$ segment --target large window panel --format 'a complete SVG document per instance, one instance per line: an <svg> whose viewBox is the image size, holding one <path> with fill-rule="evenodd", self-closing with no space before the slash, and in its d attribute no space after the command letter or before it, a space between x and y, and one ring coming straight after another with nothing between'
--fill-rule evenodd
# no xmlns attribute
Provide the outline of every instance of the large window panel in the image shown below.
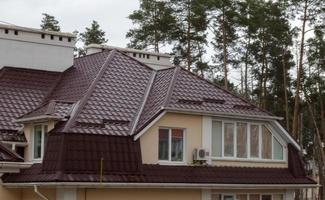
<svg viewBox="0 0 325 200"><path fill-rule="evenodd" d="M159 160L164 160L168 161L169 159L169 129L159 129Z"/></svg>
<svg viewBox="0 0 325 200"><path fill-rule="evenodd" d="M222 122L220 121L213 121L212 124L212 156L215 157L221 157L222 155Z"/></svg>
<svg viewBox="0 0 325 200"><path fill-rule="evenodd" d="M259 156L259 126L257 125L251 125L250 128L250 157L254 158L258 158Z"/></svg>
<svg viewBox="0 0 325 200"><path fill-rule="evenodd" d="M272 200L272 195L262 195L261 198L261 200Z"/></svg>
<svg viewBox="0 0 325 200"><path fill-rule="evenodd" d="M260 195L258 194L250 194L249 196L249 200L260 200Z"/></svg>
<svg viewBox="0 0 325 200"><path fill-rule="evenodd" d="M229 157L233 157L234 155L234 124L232 123L224 123L224 156Z"/></svg>
<svg viewBox="0 0 325 200"><path fill-rule="evenodd" d="M273 196L272 200L283 200L283 194L273 194Z"/></svg>
<svg viewBox="0 0 325 200"><path fill-rule="evenodd" d="M247 158L247 124L245 123L237 123L237 157L240 158Z"/></svg>
<svg viewBox="0 0 325 200"><path fill-rule="evenodd" d="M263 125L262 128L262 158L265 159L271 159L272 153L272 135L270 131Z"/></svg>
<svg viewBox="0 0 325 200"><path fill-rule="evenodd" d="M283 160L283 147L278 140L274 137L273 138L273 158L277 160Z"/></svg>
<svg viewBox="0 0 325 200"><path fill-rule="evenodd" d="M172 129L172 133L171 138L172 136L171 143L171 161L183 161L183 154L184 142L183 144L184 139L183 130L181 129Z"/></svg>
<svg viewBox="0 0 325 200"><path fill-rule="evenodd" d="M34 156L33 154L34 159L40 159L42 155L42 127L41 125L38 125L34 126L34 138L33 145L34 151L33 149L34 154Z"/></svg>

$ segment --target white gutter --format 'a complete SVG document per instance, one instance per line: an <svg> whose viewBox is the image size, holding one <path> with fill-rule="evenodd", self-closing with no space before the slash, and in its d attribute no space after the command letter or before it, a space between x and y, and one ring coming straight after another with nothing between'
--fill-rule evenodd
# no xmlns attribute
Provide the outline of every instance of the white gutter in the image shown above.
<svg viewBox="0 0 325 200"><path fill-rule="evenodd" d="M45 200L49 200L46 196L39 192L38 189L37 185L34 185L34 192L43 199Z"/></svg>
<svg viewBox="0 0 325 200"><path fill-rule="evenodd" d="M32 163L24 162L0 162L0 169L3 168L15 168L24 169L28 168L32 166Z"/></svg>
<svg viewBox="0 0 325 200"><path fill-rule="evenodd" d="M318 184L213 184L181 183L113 183L85 182L49 182L45 183L41 182L39 183L3 183L4 186L12 188L19 187L29 187L37 185L40 186L58 186L62 187L95 188L101 187L112 188L159 188L180 189L185 189L183 188L190 189L287 189L310 188L315 188L321 186Z"/></svg>
<svg viewBox="0 0 325 200"><path fill-rule="evenodd" d="M280 131L284 133L284 134L291 143L299 150L301 150L301 147L299 145L291 136L283 127L278 121L274 120L272 121L276 127L280 129Z"/></svg>

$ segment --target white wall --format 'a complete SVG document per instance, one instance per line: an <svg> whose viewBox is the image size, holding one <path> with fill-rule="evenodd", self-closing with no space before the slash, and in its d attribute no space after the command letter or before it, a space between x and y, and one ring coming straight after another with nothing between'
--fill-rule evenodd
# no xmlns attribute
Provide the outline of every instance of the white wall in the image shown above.
<svg viewBox="0 0 325 200"><path fill-rule="evenodd" d="M73 50L75 42L73 39L69 42L68 37L64 36L54 35L52 41L50 34L45 34L44 40L41 33L25 32L21 30L18 30L18 35L14 35L14 30L10 29L8 34L5 33L5 29L0 28L0 69L5 66L51 71L56 71L61 72L73 65ZM59 40L59 37L62 37L62 41Z"/></svg>

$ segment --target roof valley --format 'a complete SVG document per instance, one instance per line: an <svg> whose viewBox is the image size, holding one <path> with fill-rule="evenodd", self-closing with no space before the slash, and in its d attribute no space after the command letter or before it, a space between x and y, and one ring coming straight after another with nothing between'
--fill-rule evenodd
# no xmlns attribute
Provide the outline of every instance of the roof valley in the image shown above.
<svg viewBox="0 0 325 200"><path fill-rule="evenodd" d="M173 76L168 89L167 92L167 96L164 103L163 104L163 109L167 107L170 101L174 88L177 78L178 75L180 70L180 67L176 66L174 70Z"/></svg>
<svg viewBox="0 0 325 200"><path fill-rule="evenodd" d="M97 83L103 75L108 65L113 58L116 52L116 50L112 50L108 55L100 70L97 75L93 81L90 85L83 98L80 99L76 109L75 111L66 124L63 129L63 132L67 132L71 128L77 117L80 112L85 105L87 101L95 87Z"/></svg>
<svg viewBox="0 0 325 200"><path fill-rule="evenodd" d="M152 76L149 83L143 98L141 107L139 109L138 113L135 117L135 119L134 119L132 124L131 127L130 135L134 135L133 134L137 126L139 120L144 108L148 98L154 82L157 72L154 70L153 69Z"/></svg>

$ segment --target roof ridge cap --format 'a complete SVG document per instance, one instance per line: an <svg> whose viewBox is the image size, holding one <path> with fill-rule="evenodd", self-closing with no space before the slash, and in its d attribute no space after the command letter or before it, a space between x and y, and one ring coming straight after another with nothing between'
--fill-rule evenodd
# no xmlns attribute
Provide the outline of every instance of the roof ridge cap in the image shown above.
<svg viewBox="0 0 325 200"><path fill-rule="evenodd" d="M153 85L154 81L156 77L157 71L153 70L152 73L151 77L149 81L149 85L147 87L144 95L143 98L142 102L141 107L140 107L133 124L132 123L132 128L130 134L130 135L134 135L133 134L136 128L141 115L143 111L147 101Z"/></svg>
<svg viewBox="0 0 325 200"><path fill-rule="evenodd" d="M148 65L138 60L131 56L130 56L123 52L117 49L112 49L124 55L124 56L128 56L126 57L130 58L143 66L147 67L149 69L154 71L158 71L154 69Z"/></svg>
<svg viewBox="0 0 325 200"><path fill-rule="evenodd" d="M172 92L173 92L176 81L177 78L180 70L180 67L179 66L175 66L173 76L170 82L167 92L166 98L164 104L163 102L163 107L167 107L167 106L169 103L171 98Z"/></svg>
<svg viewBox="0 0 325 200"><path fill-rule="evenodd" d="M78 104L76 109L77 109L71 117L67 122L63 129L63 132L67 132L71 127L74 122L75 122L76 118L81 111L84 106L92 93L97 83L104 73L108 65L114 57L115 53L116 55L116 50L113 50L109 52L105 61L101 67L95 78L91 84L90 85L84 96L80 100L79 104Z"/></svg>

